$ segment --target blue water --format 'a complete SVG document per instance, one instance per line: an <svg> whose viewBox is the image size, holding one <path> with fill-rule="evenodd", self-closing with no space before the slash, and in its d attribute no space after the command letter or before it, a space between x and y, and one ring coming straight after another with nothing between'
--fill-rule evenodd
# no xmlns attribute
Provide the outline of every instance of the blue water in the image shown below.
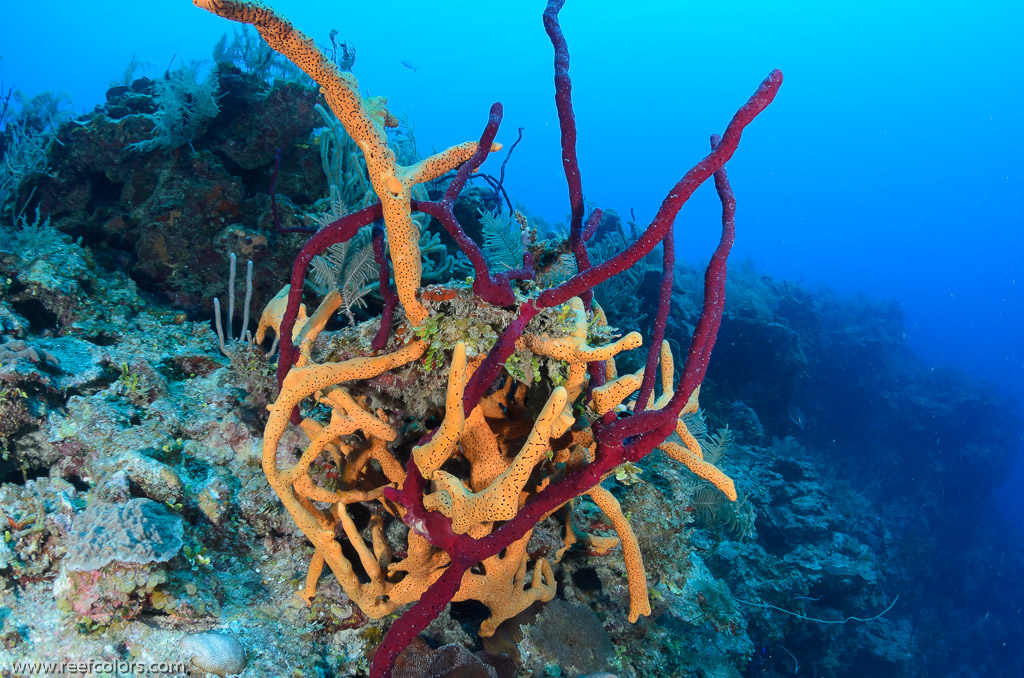
<svg viewBox="0 0 1024 678"><path fill-rule="evenodd" d="M729 169L739 202L737 257L752 256L766 273L901 302L909 344L930 363L955 365L1024 400L1024 134L1021 130L1024 4L1017 2L950 3L946 2L781 3L633 3L569 0L561 19L570 46L584 188L588 198L646 222L668 189L707 149L707 134L720 130L770 69L781 67L787 80L777 101L749 130ZM411 2L369 3L278 0L273 5L319 41L334 27L359 50L355 71L365 92L388 95L392 108L413 120L421 152L478 137L491 101L502 100L506 115L499 141L512 142L517 126L526 132L509 166L508 190L535 213L559 222L567 211L552 93L551 49L540 23L543 2ZM101 101L110 79L119 75L133 54L152 65L148 75L159 75L172 63L205 58L228 24L183 0L129 4L54 0L44 3L4 3L0 37L0 79L30 94L47 89L67 89L81 112ZM679 225L680 255L697 262L709 254L718 224L717 201L707 186L684 208ZM1024 514L1024 465L1019 464L1003 493L1011 513Z"/></svg>

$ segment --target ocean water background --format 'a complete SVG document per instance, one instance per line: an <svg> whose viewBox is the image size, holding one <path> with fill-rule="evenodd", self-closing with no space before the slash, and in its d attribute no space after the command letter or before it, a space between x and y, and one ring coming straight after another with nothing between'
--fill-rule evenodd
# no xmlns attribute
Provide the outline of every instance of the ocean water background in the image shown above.
<svg viewBox="0 0 1024 678"><path fill-rule="evenodd" d="M1024 28L1024 3L1006 1L963 4L946 2L827 4L804 2L624 3L607 0L569 0L561 16L570 50L585 197L646 224L671 186L706 151L708 133L718 132L771 68L782 68L787 80L775 104L750 127L729 169L739 202L736 259L750 257L771 276L901 302L909 345L933 365L953 364L1024 401L1024 134L1022 126L1024 55L1016 45ZM321 43L334 28L358 50L355 72L365 93L388 95L392 109L412 119L421 152L478 137L492 101L505 104L505 120L498 140L510 144L522 126L525 138L508 165L507 189L532 212L557 223L568 210L558 151L558 126L552 99L552 51L541 25L542 0L495 3L456 1L429 3L395 0L387 5L279 0L273 5ZM7 2L2 3L0 80L29 94L49 89L69 91L77 111L91 110L134 55L152 66L141 74L157 77L169 66L210 57L214 42L232 26L183 0L157 0L147 3ZM684 209L676 226L681 257L702 262L712 250L719 217L714 191L705 186ZM1001 493L1009 515L1024 516L1024 463L1019 463Z"/></svg>

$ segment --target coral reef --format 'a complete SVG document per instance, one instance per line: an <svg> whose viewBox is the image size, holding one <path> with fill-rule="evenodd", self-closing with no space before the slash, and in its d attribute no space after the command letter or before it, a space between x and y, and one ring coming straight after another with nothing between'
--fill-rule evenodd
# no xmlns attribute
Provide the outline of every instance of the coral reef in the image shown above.
<svg viewBox="0 0 1024 678"><path fill-rule="evenodd" d="M748 264L735 265L722 286L733 199L721 166L736 148L737 124L673 191L664 210L647 229L582 203L564 39L552 1L544 18L556 55L556 91L571 209L567 233L557 233L523 211L498 218L499 191L466 186L470 174L495 148L502 110L493 106L481 139L421 163L406 129L381 100L358 100L349 46L314 56L312 69L335 83L333 105L252 34L221 45L215 68L219 111L195 121L172 148L126 149L151 138L167 83L128 75L96 110L68 124L41 102L0 133L0 153L18 163L0 179L0 676L28 675L27 661L181 662L219 676L368 676L394 659L394 676L767 676L809 673L844 678L1020 674L1018 599L1024 566L986 497L1008 464L1021 425L1002 396L951 371L925 369L905 350L899 308L773 280ZM674 259L671 220L694 186L714 176L722 200L725 238L708 274ZM289 42L285 22L261 7L250 17ZM252 260L242 305L233 266ZM217 295L219 309L220 341L208 323ZM346 125L380 158L369 162ZM276 367L269 337L277 331L282 347ZM251 3L209 2L245 14ZM297 231L322 225L307 245ZM378 190L390 191L387 209L375 204ZM511 229L498 247L493 229Z"/></svg>

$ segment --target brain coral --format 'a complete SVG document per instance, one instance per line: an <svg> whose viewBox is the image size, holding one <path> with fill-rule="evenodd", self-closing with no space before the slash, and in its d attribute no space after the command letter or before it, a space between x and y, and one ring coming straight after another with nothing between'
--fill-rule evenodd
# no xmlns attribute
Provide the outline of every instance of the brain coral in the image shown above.
<svg viewBox="0 0 1024 678"><path fill-rule="evenodd" d="M215 632L185 635L179 642L179 647L185 657L195 667L201 671L219 676L230 676L240 674L245 668L247 664L246 652L241 643L231 635Z"/></svg>
<svg viewBox="0 0 1024 678"><path fill-rule="evenodd" d="M182 519L157 502L144 498L135 498L124 504L91 503L74 521L68 545L65 566L70 571L84 571L97 570L112 562L140 564L170 560L182 546L183 528Z"/></svg>

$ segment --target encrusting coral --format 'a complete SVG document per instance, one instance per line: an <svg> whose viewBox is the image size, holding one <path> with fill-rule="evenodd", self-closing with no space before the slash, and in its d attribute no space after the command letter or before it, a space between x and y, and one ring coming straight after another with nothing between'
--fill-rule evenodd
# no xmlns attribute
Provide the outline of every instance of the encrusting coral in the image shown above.
<svg viewBox="0 0 1024 678"><path fill-rule="evenodd" d="M494 142L503 111L494 103L480 141L460 144L406 168L397 164L384 129L395 122L381 97L362 99L352 74L340 71L310 39L261 2L250 0L194 0L195 4L221 16L255 26L271 46L289 58L320 85L328 103L364 155L371 183L380 202L339 219L314 235L295 259L290 282L262 316L258 340L272 327L280 339L278 399L270 407L261 463L271 486L315 550L300 597L311 600L325 564L364 613L376 619L416 602L392 627L373 657L372 676L389 675L397 654L452 600L479 600L491 610L479 633L490 636L501 622L556 594L552 563L544 556L531 559L527 546L536 523L554 514L566 520L565 543L551 558L556 562L573 542L588 541L607 550L612 542L577 533L565 508L586 493L608 517L623 547L631 599L629 620L651 613L639 544L617 500L599 483L623 463L638 461L658 447L735 500L733 481L705 459L682 417L696 410L698 390L721 319L727 256L732 243L734 202L723 165L735 152L741 132L775 97L782 75L775 70L736 115L722 137L712 137L712 152L679 181L638 241L593 267L583 244L594 228L584 225L567 49L557 18L564 0L549 0L543 20L555 51L556 100L562 136L562 155L572 207L569 241L578 272L557 287L537 289L530 251L523 253L523 268L492 275L478 245L463 232L451 209L468 177L500 145ZM394 315L381 232L373 234L386 308L373 342L346 359L325 361L316 344L340 301L330 293L307 320L301 306L306 271L312 258L333 244L344 242L377 219L384 219L400 314ZM713 175L723 207L723 236L707 270L704 307L678 384L674 388L674 363L663 338L671 284L672 223L693 190ZM440 350L423 339L431 311L420 299L421 263L414 209L438 219L475 267L472 289L451 284L445 300L431 307L437 315L453 308L514 307L515 313L494 330L495 341L469 361L464 340ZM600 328L604 316L592 302L592 287L636 264L662 241L666 253L654 346L642 372L618 376L615 355L640 347L642 337L635 331L613 342ZM389 375L434 369L448 364L447 393L439 425L414 442L407 430L401 403L383 398L373 384ZM539 380L525 387L513 380L508 362L516 351L566 367L564 383ZM439 202L413 201L410 188L459 168ZM278 448L290 425L299 425L310 441L296 459ZM368 527L360 530L348 507L355 503L370 504ZM409 528L404 546L393 527L400 521ZM656 397L652 385L660 365L662 394ZM677 432L683 445L666 440Z"/></svg>

